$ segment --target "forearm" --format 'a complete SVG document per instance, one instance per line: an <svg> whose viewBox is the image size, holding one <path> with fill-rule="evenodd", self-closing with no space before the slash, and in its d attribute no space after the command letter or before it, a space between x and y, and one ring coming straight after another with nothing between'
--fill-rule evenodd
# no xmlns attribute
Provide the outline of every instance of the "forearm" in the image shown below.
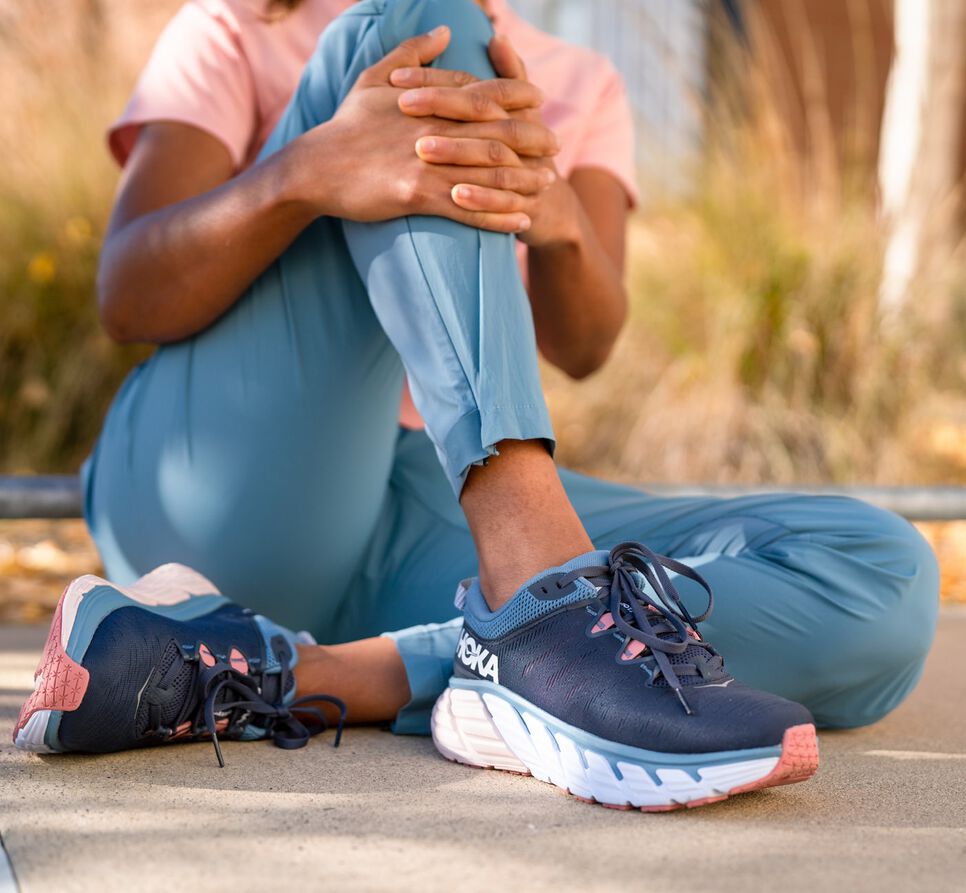
<svg viewBox="0 0 966 893"><path fill-rule="evenodd" d="M625 319L627 303L621 267L606 251L578 197L564 180L553 188L559 191L547 211L563 222L557 236L546 243L530 247L528 265L530 296L539 348L546 359L573 377L582 378L599 368L607 358Z"/></svg>
<svg viewBox="0 0 966 893"><path fill-rule="evenodd" d="M182 339L206 328L224 313L320 212L298 198L297 180L298 150L293 145L213 190L137 218L109 233L103 248L98 278L98 296L102 319L109 334L117 340L162 343Z"/></svg>

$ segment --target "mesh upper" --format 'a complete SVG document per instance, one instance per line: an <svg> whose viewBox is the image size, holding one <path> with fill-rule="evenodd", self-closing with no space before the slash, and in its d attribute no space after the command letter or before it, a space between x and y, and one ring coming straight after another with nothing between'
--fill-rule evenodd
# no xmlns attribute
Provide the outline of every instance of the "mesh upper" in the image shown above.
<svg viewBox="0 0 966 893"><path fill-rule="evenodd" d="M667 655L669 661L672 665L691 664L695 665L715 660L717 655L700 646L696 644L688 646L682 653ZM681 686L698 685L707 683L708 679L701 676L678 676ZM669 686L668 682L663 675L652 683L657 686ZM719 671L718 675L723 677L727 674Z"/></svg>
<svg viewBox="0 0 966 893"><path fill-rule="evenodd" d="M194 673L192 664L185 661L177 642L171 641L159 662L157 678L162 678L177 660L184 664L166 690L175 692L176 696L170 699L167 704L161 705L161 726L173 727L182 713L192 685ZM136 717L136 731L139 737L145 734L149 720L150 689L147 689L140 702Z"/></svg>
<svg viewBox="0 0 966 893"><path fill-rule="evenodd" d="M537 599L530 591L531 586L548 576L568 573L579 568L606 565L610 554L605 551L593 551L580 556L559 567L549 569L527 581L507 603L494 613L490 611L485 601L477 579L472 580L466 592L464 611L474 630L480 635L489 639L499 638L565 606L595 598L597 594L596 588L584 579L577 580L572 591L558 599Z"/></svg>

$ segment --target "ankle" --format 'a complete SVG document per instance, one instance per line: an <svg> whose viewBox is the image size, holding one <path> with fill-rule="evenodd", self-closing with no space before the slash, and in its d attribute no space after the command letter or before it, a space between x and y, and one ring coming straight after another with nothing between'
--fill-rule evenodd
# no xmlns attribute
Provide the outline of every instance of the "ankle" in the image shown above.
<svg viewBox="0 0 966 893"><path fill-rule="evenodd" d="M577 556L592 550L594 545L588 540L575 547L550 550L540 550L531 555L512 562L501 561L499 565L492 569L481 567L479 575L481 591L487 604L491 611L496 611L511 599L526 581L540 574L550 568L564 564Z"/></svg>
<svg viewBox="0 0 966 893"><path fill-rule="evenodd" d="M494 610L510 599L524 582L549 567L558 565L592 549L593 545L568 499L555 465L543 445L534 441L523 442L509 441L498 445L500 452L486 467L472 469L461 499L477 547L481 587L489 607Z"/></svg>

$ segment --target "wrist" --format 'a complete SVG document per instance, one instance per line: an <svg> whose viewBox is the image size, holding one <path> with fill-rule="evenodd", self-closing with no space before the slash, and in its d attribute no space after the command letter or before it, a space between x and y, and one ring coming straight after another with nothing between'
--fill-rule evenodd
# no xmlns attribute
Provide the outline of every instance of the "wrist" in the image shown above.
<svg viewBox="0 0 966 893"><path fill-rule="evenodd" d="M338 145L338 130L331 121L316 127L289 143L273 156L278 165L277 196L279 203L297 209L306 219L306 225L317 218L324 216L341 216L337 198L340 193L336 185L339 179L334 162L341 155ZM322 142L326 148L326 152L319 152L317 142ZM325 158L325 163L320 164L320 158Z"/></svg>
<svg viewBox="0 0 966 893"><path fill-rule="evenodd" d="M541 197L540 213L535 218L531 230L521 236L533 252L548 252L572 251L580 248L583 232L581 223L582 207L573 189L565 179L559 176L557 180Z"/></svg>

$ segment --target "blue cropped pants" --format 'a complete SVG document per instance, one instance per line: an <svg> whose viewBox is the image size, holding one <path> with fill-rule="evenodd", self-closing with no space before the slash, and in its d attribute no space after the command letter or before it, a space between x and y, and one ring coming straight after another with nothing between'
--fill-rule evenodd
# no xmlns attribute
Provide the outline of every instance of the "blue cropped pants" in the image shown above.
<svg viewBox="0 0 966 893"><path fill-rule="evenodd" d="M453 595L457 581L476 573L474 548L456 497L467 470L503 439L554 439L539 382L532 318L515 259L513 239L436 218L415 217L364 225L325 217L312 224L217 323L190 339L162 347L129 377L111 408L95 451L85 466L86 514L109 577L123 584L163 562L178 561L199 569L235 600L331 644L392 631L408 673L413 699L393 725L398 732L427 732L429 710L449 675L457 632ZM932 638L937 614L938 571L933 554L911 525L892 515L848 499L785 495L724 500L670 499L563 471L566 490L598 548L633 539L699 568L716 590L717 608L703 628L740 679L807 704L822 725L843 727L871 723L895 707L914 687ZM361 71L406 38L447 23L455 36L437 65L489 76L489 22L471 0L362 0L326 29L265 154L331 117ZM428 433L400 430L397 422L404 367ZM685 599L699 597L681 580Z"/></svg>

